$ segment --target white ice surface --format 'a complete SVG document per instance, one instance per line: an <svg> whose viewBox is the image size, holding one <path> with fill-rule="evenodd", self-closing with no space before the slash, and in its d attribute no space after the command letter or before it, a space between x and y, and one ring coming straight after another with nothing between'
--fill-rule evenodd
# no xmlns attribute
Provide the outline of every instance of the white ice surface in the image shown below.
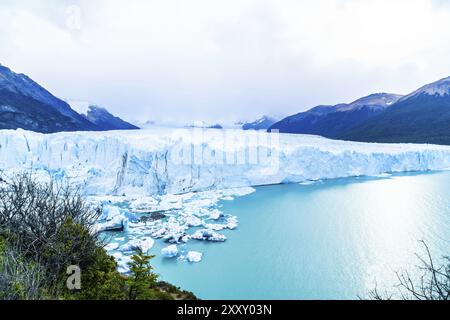
<svg viewBox="0 0 450 320"><path fill-rule="evenodd" d="M136 251L138 249L142 250L144 254L148 253L148 251L152 248L154 244L154 240L150 237L144 237L140 239L133 239L129 241L123 246L121 247L121 251L128 252Z"/></svg>
<svg viewBox="0 0 450 320"><path fill-rule="evenodd" d="M203 254L199 252L195 251L189 251L186 256L186 259L190 262L196 263L201 261L202 259Z"/></svg>
<svg viewBox="0 0 450 320"><path fill-rule="evenodd" d="M204 139L199 139L197 129L184 129L180 131L165 129L154 130L60 133L47 135L19 130L0 130L0 169L8 172L33 167L37 170L48 171L56 176L67 177L83 185L88 195L141 195L170 194L164 201L169 208L180 207L179 198L170 200L170 195L200 191L335 178L366 175L375 176L385 173L445 169L450 167L450 146L404 144L375 144L335 141L315 136L281 134L278 145L269 144L270 133L258 133L268 141L259 143L259 155L271 152L278 155L279 162L276 168L270 163L245 161L245 165L220 161L228 155L241 152L256 145L255 133L236 130L199 130ZM203 157L208 157L209 161L182 163L179 159L180 150L190 150L192 146L203 147ZM235 138L232 143L221 143L224 134ZM217 156L211 164L211 155ZM136 202L136 208L143 205Z"/></svg>
<svg viewBox="0 0 450 320"><path fill-rule="evenodd" d="M173 258L177 256L178 254L178 249L176 245L171 245L162 249L161 248L161 253L167 258Z"/></svg>

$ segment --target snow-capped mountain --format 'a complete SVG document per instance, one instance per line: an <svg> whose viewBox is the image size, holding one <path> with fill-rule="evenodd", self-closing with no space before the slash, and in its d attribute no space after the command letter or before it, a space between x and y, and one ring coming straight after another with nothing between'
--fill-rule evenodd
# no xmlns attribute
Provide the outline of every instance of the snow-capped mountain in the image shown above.
<svg viewBox="0 0 450 320"><path fill-rule="evenodd" d="M125 121L120 118L113 115L104 108L97 106L91 105L87 111L86 116L85 114L86 119L95 124L99 128L104 131L113 130L130 130L139 129L138 127L131 124Z"/></svg>
<svg viewBox="0 0 450 320"><path fill-rule="evenodd" d="M274 124L277 120L269 116L264 116L259 119L255 121L251 122L247 122L242 124L242 129L245 130L266 130Z"/></svg>
<svg viewBox="0 0 450 320"><path fill-rule="evenodd" d="M24 74L18 74L12 71L7 67L0 65L0 128L6 128L13 129L20 128L42 132L72 131L83 130L98 130L98 128L75 111L65 102L59 99Z"/></svg>
<svg viewBox="0 0 450 320"><path fill-rule="evenodd" d="M336 111L340 112L353 111L359 110L365 108L369 108L375 111L379 110L383 110L392 105L402 98L402 95L385 93L377 93L359 99L349 104L343 104L336 106Z"/></svg>
<svg viewBox="0 0 450 320"><path fill-rule="evenodd" d="M405 96L385 111L348 131L340 135L338 138L357 141L380 142L401 142L424 143L450 144L450 77L424 86L413 92Z"/></svg>
<svg viewBox="0 0 450 320"><path fill-rule="evenodd" d="M269 130L277 129L281 132L288 133L315 134L330 138L334 138L356 126L375 116L391 106L401 98L401 95L385 93L377 93L359 99L349 104L340 104L332 106L322 105L309 110L286 118L272 125Z"/></svg>
<svg viewBox="0 0 450 320"><path fill-rule="evenodd" d="M439 96L441 97L450 95L450 77L446 77L448 78L445 78L430 84L428 84L409 94L402 98L399 102L423 95L434 96Z"/></svg>

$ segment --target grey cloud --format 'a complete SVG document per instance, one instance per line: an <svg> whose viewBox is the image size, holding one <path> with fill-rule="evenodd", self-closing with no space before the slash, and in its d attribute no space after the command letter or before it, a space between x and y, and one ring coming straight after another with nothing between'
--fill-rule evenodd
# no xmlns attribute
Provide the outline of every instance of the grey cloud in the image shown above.
<svg viewBox="0 0 450 320"><path fill-rule="evenodd" d="M50 0L45 2L5 0L0 5L0 46L2 63L20 72L26 73L60 97L96 103L127 119L173 119L181 121L203 120L216 122L252 119L264 114L286 115L301 111L318 104L331 104L350 101L364 95L380 91L405 93L424 83L450 75L450 63L447 58L450 51L450 46L438 40L450 37L450 20L443 15L442 1L432 1L434 10L426 14L422 31L411 22L425 14L427 0L417 0L408 8L408 15L402 16L400 3L411 3L407 1L378 1L382 8L376 14L397 10L391 14L407 21L378 23L370 9L374 2L370 0L358 1L326 0L244 1L140 1L92 0L62 1ZM66 26L67 7L76 4L81 10L81 30L71 30ZM411 33L417 37L417 43L400 37ZM357 21L375 21L363 25Z"/></svg>

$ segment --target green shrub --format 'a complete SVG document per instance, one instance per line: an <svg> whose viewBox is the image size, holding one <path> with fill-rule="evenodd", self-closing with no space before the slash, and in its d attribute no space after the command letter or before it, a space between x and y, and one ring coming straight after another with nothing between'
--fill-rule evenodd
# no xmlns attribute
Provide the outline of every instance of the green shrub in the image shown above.
<svg viewBox="0 0 450 320"><path fill-rule="evenodd" d="M129 263L130 267L131 274L127 281L129 287L128 290L128 298L131 300L152 300L157 299L155 289L157 281L157 276L152 272L152 268L150 265L150 260L155 256L146 255L139 249L133 257L132 255L132 262Z"/></svg>
<svg viewBox="0 0 450 320"><path fill-rule="evenodd" d="M44 273L39 264L27 261L20 253L6 246L6 242L0 238L0 300L13 300L36 299L41 299L46 297L44 288L43 290Z"/></svg>
<svg viewBox="0 0 450 320"><path fill-rule="evenodd" d="M82 269L82 286L80 291L70 291L66 290L65 297L68 299L95 300L123 300L127 298L126 278L117 271L117 263L113 257L109 256L103 248L98 247L95 251L93 258L90 265L86 266L86 269Z"/></svg>
<svg viewBox="0 0 450 320"><path fill-rule="evenodd" d="M97 220L101 210L88 205L78 191L65 184L52 181L40 182L34 179L32 173L24 173L15 176L7 181L0 179L0 299L72 299L95 300L124 300L171 299L184 296L161 290L157 285L157 277L152 271L150 261L154 256L144 255L140 250L132 258L130 276L123 276L117 270L117 263L114 258L108 255L93 227ZM66 272L68 267L75 265L81 269L81 289L72 291L66 287L67 276Z"/></svg>

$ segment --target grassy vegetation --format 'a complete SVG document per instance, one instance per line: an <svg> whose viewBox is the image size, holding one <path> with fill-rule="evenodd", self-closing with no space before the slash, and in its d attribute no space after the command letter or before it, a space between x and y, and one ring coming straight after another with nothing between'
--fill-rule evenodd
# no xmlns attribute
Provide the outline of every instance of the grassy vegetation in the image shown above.
<svg viewBox="0 0 450 320"><path fill-rule="evenodd" d="M150 262L153 257L138 250L132 258L130 275L124 276L117 271L117 263L114 258L108 255L93 227L102 210L89 206L79 192L67 185L50 180L46 182L40 182L34 179L32 174L24 173L0 182L0 299L7 300L39 299L126 300L149 300L196 299L193 294L181 290L163 282L158 282L158 277L152 270ZM81 269L81 290L68 290L66 283L68 277L67 268L74 265Z"/></svg>

